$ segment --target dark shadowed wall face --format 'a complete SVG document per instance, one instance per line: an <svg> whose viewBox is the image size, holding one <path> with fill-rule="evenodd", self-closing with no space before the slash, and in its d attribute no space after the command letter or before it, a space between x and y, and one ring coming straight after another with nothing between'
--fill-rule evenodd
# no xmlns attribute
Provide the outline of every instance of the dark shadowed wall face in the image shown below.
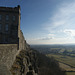
<svg viewBox="0 0 75 75"><path fill-rule="evenodd" d="M0 43L18 43L18 40L20 28L20 7L19 6L17 7L13 7L15 8L9 7L0 7Z"/></svg>

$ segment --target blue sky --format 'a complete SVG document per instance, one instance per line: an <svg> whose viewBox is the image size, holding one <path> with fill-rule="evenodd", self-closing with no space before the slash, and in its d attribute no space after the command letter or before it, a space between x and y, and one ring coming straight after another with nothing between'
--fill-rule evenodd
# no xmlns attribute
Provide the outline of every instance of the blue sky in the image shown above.
<svg viewBox="0 0 75 75"><path fill-rule="evenodd" d="M64 44L73 43L71 44L75 43L75 0L0 0L0 6L14 7L18 5L22 6L21 7L21 28L25 37L26 41L30 44Z"/></svg>

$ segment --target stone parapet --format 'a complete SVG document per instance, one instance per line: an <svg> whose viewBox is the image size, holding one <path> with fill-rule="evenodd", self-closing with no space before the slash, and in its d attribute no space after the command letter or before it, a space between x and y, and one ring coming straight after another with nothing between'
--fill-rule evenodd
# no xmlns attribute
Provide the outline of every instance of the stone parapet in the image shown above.
<svg viewBox="0 0 75 75"><path fill-rule="evenodd" d="M10 69L15 59L16 55L16 54L18 50L17 51L18 45L16 44L0 44L0 63L1 63L7 66L8 69Z"/></svg>

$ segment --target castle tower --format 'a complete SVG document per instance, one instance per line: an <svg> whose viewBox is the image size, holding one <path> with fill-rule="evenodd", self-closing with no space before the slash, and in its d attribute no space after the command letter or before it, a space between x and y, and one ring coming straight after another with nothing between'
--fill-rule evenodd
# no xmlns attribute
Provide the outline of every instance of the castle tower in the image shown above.
<svg viewBox="0 0 75 75"><path fill-rule="evenodd" d="M20 6L19 5L16 7L0 7L0 44L18 44L19 43L20 31Z"/></svg>

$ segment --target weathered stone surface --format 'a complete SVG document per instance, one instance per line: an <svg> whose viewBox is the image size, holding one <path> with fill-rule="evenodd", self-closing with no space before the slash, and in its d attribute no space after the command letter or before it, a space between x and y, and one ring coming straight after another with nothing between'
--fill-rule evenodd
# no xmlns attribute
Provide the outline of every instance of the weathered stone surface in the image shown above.
<svg viewBox="0 0 75 75"><path fill-rule="evenodd" d="M19 75L20 74L20 75L35 75L36 74L34 68L35 66L32 66L32 63L35 62L36 65L36 62L32 60L31 58L33 57L31 57L32 53L30 51L25 51L25 50L20 51L19 54L17 55L14 63L13 66L12 65L11 72L12 72L12 75L16 74L15 75ZM36 67L35 69L37 69ZM31 62L30 59L31 59ZM34 59L34 58L33 58Z"/></svg>
<svg viewBox="0 0 75 75"><path fill-rule="evenodd" d="M17 51L18 51L17 48L17 44L0 44L0 63L1 63L7 66L8 69L10 69L15 59Z"/></svg>
<svg viewBox="0 0 75 75"><path fill-rule="evenodd" d="M26 42L24 38L23 33L20 31L19 44L0 44L0 62L1 64L4 64L7 69L6 71L8 70L10 72L10 70L12 68L13 70L11 70L12 73L12 75L16 74L16 75L25 75L29 71L29 65L30 65L30 57L29 57L29 53L27 51L29 51L30 49L29 45ZM5 70L5 69L2 69L2 71L0 71L1 74L0 75L2 75L3 70ZM4 75L6 75L3 73ZM6 72L4 71L4 72ZM14 65L13 65L14 64ZM13 66L12 65L13 65ZM1 69L0 70L1 70ZM13 71L13 72L12 71Z"/></svg>
<svg viewBox="0 0 75 75"><path fill-rule="evenodd" d="M0 75L13 75L11 73L4 64L0 64Z"/></svg>

